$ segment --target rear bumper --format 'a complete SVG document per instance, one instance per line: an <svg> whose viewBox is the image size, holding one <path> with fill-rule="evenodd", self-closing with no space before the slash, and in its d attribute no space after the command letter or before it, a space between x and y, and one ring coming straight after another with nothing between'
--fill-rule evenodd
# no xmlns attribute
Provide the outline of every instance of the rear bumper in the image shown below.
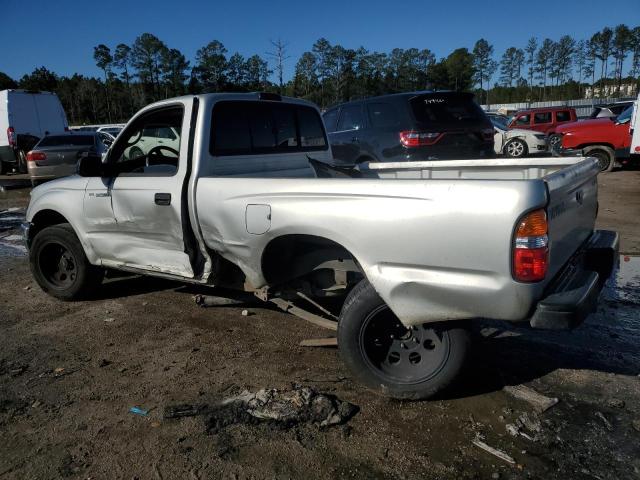
<svg viewBox="0 0 640 480"><path fill-rule="evenodd" d="M585 320L588 315L596 310L599 295L606 281L613 271L618 261L619 238L616 232L601 230L597 230L592 235L581 250L569 261L549 286L546 291L543 299L539 301L530 320L531 327L539 329L567 330L577 327Z"/></svg>

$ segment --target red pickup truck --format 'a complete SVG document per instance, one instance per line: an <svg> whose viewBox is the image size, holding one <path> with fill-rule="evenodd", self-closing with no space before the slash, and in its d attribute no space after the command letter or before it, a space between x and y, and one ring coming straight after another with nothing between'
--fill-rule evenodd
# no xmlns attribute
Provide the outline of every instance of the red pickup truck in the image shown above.
<svg viewBox="0 0 640 480"><path fill-rule="evenodd" d="M611 117L590 119L573 122L558 126L556 130L557 142L549 142L553 144L552 152L556 155L566 156L579 155L597 157L602 171L611 171L618 161L622 166L630 162L630 146L631 142L630 123L633 107L629 107L617 117Z"/></svg>

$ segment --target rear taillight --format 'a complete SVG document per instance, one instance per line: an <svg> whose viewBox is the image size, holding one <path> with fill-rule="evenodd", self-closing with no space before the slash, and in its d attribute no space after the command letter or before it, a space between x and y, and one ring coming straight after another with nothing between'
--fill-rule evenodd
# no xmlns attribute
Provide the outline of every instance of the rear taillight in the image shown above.
<svg viewBox="0 0 640 480"><path fill-rule="evenodd" d="M27 154L27 161L33 162L34 161L39 161L46 160L47 158L46 153L39 151L29 151Z"/></svg>
<svg viewBox="0 0 640 480"><path fill-rule="evenodd" d="M444 134L436 132L421 132L411 130L413 131L403 131L399 132L400 140L401 144L406 147L418 147L423 146L432 145L438 142Z"/></svg>
<svg viewBox="0 0 640 480"><path fill-rule="evenodd" d="M546 275L548 266L548 225L546 213L543 208L529 213L520 219L518 223L514 240L513 251L513 275L516 280L524 282L536 282L544 279Z"/></svg>
<svg viewBox="0 0 640 480"><path fill-rule="evenodd" d="M17 145L15 132L13 127L9 126L7 129L7 134L9 146L14 147L14 149Z"/></svg>

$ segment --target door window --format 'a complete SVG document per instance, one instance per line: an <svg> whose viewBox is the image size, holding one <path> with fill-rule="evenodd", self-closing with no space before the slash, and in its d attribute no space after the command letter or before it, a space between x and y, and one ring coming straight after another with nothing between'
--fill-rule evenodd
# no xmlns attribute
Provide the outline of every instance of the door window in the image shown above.
<svg viewBox="0 0 640 480"><path fill-rule="evenodd" d="M528 126L530 123L530 116L529 114L525 114L516 118L515 123L517 125L524 126Z"/></svg>
<svg viewBox="0 0 640 480"><path fill-rule="evenodd" d="M183 108L179 106L160 109L145 113L137 119L120 134L110 156L110 162L114 162L117 174L126 173L141 175L174 175L177 171L179 163L180 137L183 118Z"/></svg>
<svg viewBox="0 0 640 480"><path fill-rule="evenodd" d="M552 121L552 113L550 112L538 112L534 114L534 124L540 124L551 123Z"/></svg>
<svg viewBox="0 0 640 480"><path fill-rule="evenodd" d="M569 111L557 111L556 114L556 120L558 123L563 122L567 122L571 120L571 116Z"/></svg>
<svg viewBox="0 0 640 480"><path fill-rule="evenodd" d="M367 106L371 126L375 128L387 128L399 126L399 119L397 110L393 104L378 102L376 103L369 103Z"/></svg>
<svg viewBox="0 0 640 480"><path fill-rule="evenodd" d="M362 110L361 105L349 105L351 106L346 106L341 109L340 119L337 127L337 131L351 130L355 130L359 129L363 127L363 121Z"/></svg>

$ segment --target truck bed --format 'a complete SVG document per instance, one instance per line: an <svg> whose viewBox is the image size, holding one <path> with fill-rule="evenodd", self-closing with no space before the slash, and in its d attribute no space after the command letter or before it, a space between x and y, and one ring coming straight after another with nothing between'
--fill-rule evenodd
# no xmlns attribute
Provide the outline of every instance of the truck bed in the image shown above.
<svg viewBox="0 0 640 480"><path fill-rule="evenodd" d="M542 158L508 159L485 159L412 162L374 163L369 162L360 165L358 169L364 178L399 179L477 179L506 180L526 180L542 178L561 169L580 163L586 159L582 157L568 157L564 158L552 157L544 157Z"/></svg>

